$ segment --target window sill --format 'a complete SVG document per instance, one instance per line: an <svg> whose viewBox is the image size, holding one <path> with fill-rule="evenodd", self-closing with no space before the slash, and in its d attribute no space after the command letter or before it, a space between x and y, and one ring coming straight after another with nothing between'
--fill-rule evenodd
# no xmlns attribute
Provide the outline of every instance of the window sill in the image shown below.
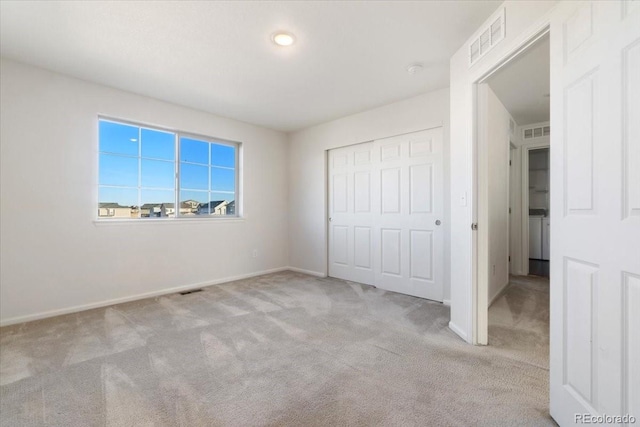
<svg viewBox="0 0 640 427"><path fill-rule="evenodd" d="M245 222L245 217L231 217L229 218L171 218L141 219L94 219L92 223L96 226L105 226L114 225L118 226L123 225L146 224L191 224L231 222Z"/></svg>

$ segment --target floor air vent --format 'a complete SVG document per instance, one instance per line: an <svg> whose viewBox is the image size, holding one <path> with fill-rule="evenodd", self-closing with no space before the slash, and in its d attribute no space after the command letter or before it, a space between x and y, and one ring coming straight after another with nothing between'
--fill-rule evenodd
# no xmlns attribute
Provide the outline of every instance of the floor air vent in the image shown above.
<svg viewBox="0 0 640 427"><path fill-rule="evenodd" d="M194 290L182 291L184 292L179 292L180 295L188 295L194 293L200 292L203 290L201 289L192 289Z"/></svg>

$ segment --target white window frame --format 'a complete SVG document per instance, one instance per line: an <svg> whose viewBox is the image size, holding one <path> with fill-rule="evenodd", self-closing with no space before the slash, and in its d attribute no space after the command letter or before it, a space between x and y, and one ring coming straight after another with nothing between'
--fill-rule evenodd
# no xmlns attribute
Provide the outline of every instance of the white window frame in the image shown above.
<svg viewBox="0 0 640 427"><path fill-rule="evenodd" d="M243 143L235 141L203 135L155 125L148 125L143 123L101 115L99 115L96 122L98 131L97 139L96 186L97 190L95 204L98 210L94 210L95 214L94 221L100 223L131 222L139 223L177 221L223 221L243 219L242 212L241 176L240 168ZM188 216L180 215L180 167L181 163L180 156L180 138L187 138L208 143L208 187L207 193L211 194L211 169L218 166L211 165L211 148L212 144L235 147L234 167L235 177L235 215L213 215L209 214ZM141 193L144 189L141 184L141 162L143 158L141 152L141 129L170 133L174 135L174 142L175 156L173 161L174 165L174 189L153 188L153 190L172 190L174 194L174 216L170 217L146 218L141 217ZM99 172L101 151L100 146L99 125L102 121L131 126L139 128L138 143L138 182L136 187L101 185ZM138 218L123 219L99 216L99 191L100 187L123 188L137 189L138 193ZM162 160L168 162L171 160L147 158L151 160Z"/></svg>

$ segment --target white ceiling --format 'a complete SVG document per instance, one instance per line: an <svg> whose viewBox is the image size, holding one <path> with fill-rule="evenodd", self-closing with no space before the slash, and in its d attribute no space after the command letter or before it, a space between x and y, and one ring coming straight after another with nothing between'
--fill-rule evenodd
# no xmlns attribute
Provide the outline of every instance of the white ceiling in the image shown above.
<svg viewBox="0 0 640 427"><path fill-rule="evenodd" d="M488 82L496 95L511 114L516 123L520 126L530 124L549 121L550 115L550 67L549 38L546 36L492 76Z"/></svg>
<svg viewBox="0 0 640 427"><path fill-rule="evenodd" d="M292 131L447 86L449 81L449 58L498 6L502 1L287 2L193 1L0 1L0 46L2 56L110 86L279 130ZM280 29L294 32L298 42L290 48L278 47L271 42L270 35ZM424 71L410 76L405 68L413 62L424 63Z"/></svg>

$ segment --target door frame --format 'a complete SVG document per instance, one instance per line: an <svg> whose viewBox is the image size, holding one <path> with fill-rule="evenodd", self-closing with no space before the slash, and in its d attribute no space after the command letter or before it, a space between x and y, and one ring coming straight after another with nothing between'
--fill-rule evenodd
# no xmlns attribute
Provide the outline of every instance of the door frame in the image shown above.
<svg viewBox="0 0 640 427"><path fill-rule="evenodd" d="M512 240L515 235L520 236L520 242L522 238L522 227L517 228L512 230L513 219L517 211L515 209L516 204L512 196L516 181L521 183L521 179L512 179L515 170L520 171L520 160L519 155L521 151L518 146L514 143L515 135L510 135L509 146L509 162L510 160L508 175L508 194L509 216L508 232L509 238L508 243L509 263L508 267L509 275L511 275L513 270L521 272L522 263L521 254L518 257L514 256L514 246ZM518 131L517 123L515 133L519 132ZM514 266L517 262L520 266Z"/></svg>
<svg viewBox="0 0 640 427"><path fill-rule="evenodd" d="M521 191L521 213L522 217L521 221L522 227L521 233L522 239L522 249L521 247L523 275L529 275L529 188L529 175L528 171L529 167L529 155L530 151L547 148L550 148L550 140L545 141L525 143L521 145L521 153L522 157L521 162L521 168L522 177L521 182L522 186Z"/></svg>
<svg viewBox="0 0 640 427"><path fill-rule="evenodd" d="M473 184L472 188L473 196L472 213L473 221L479 227L487 227L487 224L478 224L480 208L488 203L488 197L479 190L479 182L487 182L486 170L480 168L482 155L487 144L481 132L483 124L481 123L483 112L479 104L478 89L479 85L487 83L490 77L524 53L534 44L546 36L551 37L550 16L547 15L543 21L526 35L523 42L517 45L500 58L497 58L487 71L472 83L473 100L472 105L472 132ZM472 327L472 343L478 345L488 345L488 274L484 278L482 274L486 269L481 268L480 262L488 257L489 245L488 233L483 233L475 231L472 237L472 313L471 317ZM551 86L550 91L554 91ZM550 96L555 95L550 92ZM550 162L552 153L550 153Z"/></svg>

